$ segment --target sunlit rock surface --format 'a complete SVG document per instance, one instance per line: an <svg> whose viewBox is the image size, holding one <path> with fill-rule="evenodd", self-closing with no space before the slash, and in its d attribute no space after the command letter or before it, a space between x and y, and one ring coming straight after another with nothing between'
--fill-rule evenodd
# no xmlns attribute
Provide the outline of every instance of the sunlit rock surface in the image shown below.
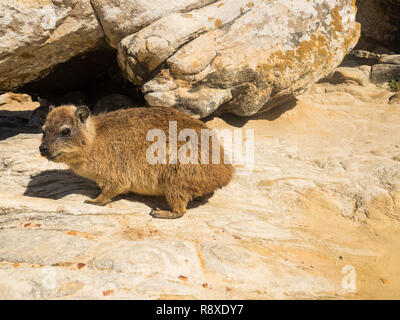
<svg viewBox="0 0 400 320"><path fill-rule="evenodd" d="M250 120L231 116L209 120L208 125L215 128L242 129L245 138L247 129L254 129L255 168L248 175L237 174L231 184L219 191L205 203L194 203L185 216L177 220L159 220L151 218L149 211L163 200L132 195L120 197L104 208L82 203L89 197L94 197L98 191L94 183L68 173L62 165L50 163L39 155L40 134L25 125L35 103L2 104L0 115L0 299L46 298L51 299L77 298L106 299L130 298L169 299L253 299L281 298L285 299L398 298L400 283L398 268L400 260L399 222L400 216L400 139L398 133L400 118L400 103L394 99L395 93L368 83L364 85L344 79L342 83L319 83L293 101ZM355 287L349 286L348 277L354 275Z"/></svg>

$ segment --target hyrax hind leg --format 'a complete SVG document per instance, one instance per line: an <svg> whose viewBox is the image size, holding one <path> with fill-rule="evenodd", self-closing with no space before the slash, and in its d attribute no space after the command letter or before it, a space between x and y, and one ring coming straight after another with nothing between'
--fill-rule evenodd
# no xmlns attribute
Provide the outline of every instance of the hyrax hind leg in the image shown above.
<svg viewBox="0 0 400 320"><path fill-rule="evenodd" d="M114 197L121 193L121 192L120 188L117 188L111 185L107 186L104 186L101 192L98 196L98 197L94 199L86 200L83 202L86 203L100 206L104 206L107 204L111 202Z"/></svg>
<svg viewBox="0 0 400 320"><path fill-rule="evenodd" d="M190 199L190 196L184 192L180 191L175 188L170 188L166 191L165 196L166 200L172 211L158 210L152 210L150 214L153 218L172 219L176 219L182 217L186 212L186 208L188 203Z"/></svg>

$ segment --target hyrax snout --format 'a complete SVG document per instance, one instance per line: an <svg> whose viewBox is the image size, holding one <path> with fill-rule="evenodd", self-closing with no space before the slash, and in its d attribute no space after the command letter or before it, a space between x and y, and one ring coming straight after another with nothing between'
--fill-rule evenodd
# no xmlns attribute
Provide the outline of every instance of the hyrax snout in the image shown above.
<svg viewBox="0 0 400 320"><path fill-rule="evenodd" d="M171 211L153 210L151 216L159 218L179 218L185 213L188 202L192 199L213 193L217 189L225 186L233 179L234 169L226 158L223 149L214 138L204 123L172 108L134 108L93 116L87 107L68 105L50 110L43 128L43 137L39 152L49 160L67 164L75 173L96 182L102 191L96 199L84 201L98 205L106 205L117 195L132 192L144 195L165 197Z"/></svg>

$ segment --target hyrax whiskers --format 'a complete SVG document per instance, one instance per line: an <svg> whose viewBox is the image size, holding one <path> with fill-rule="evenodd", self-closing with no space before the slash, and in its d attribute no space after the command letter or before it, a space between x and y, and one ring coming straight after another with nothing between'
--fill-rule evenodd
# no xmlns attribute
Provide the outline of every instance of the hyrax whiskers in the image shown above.
<svg viewBox="0 0 400 320"><path fill-rule="evenodd" d="M233 179L234 171L232 164L226 163L223 147L219 146L215 149L214 140L207 138L209 154L202 157L202 141L201 136L207 127L204 123L172 108L133 108L92 116L88 108L83 106L66 105L50 110L43 128L43 136L40 151L49 161L66 163L76 174L95 181L101 189L100 195L95 199L84 202L99 205L106 205L117 195L132 192L144 195L165 197L171 211L152 210L151 216L159 218L179 218L185 213L188 202L195 198L213 193L217 189L225 186ZM192 156L197 155L198 162L183 163L171 152L170 133L170 123L175 124L178 136L183 129L190 129L198 136L198 148L186 149L185 153L193 152ZM165 149L155 150L154 157L162 156L163 150L165 150L165 161L149 161L149 151L160 138L148 139L148 134L153 128L165 133ZM189 140L177 139L177 151ZM218 149L217 161L212 153Z"/></svg>

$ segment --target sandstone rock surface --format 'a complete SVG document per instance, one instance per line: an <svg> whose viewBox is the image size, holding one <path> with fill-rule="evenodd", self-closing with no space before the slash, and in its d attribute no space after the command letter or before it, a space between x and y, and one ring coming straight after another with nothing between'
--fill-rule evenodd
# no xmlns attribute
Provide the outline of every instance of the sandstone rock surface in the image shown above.
<svg viewBox="0 0 400 320"><path fill-rule="evenodd" d="M329 81L335 84L340 83L346 82L349 83L355 83L361 85L367 85L369 82L369 73L364 71L357 68L343 67L338 67L332 73L328 79L329 79Z"/></svg>
<svg viewBox="0 0 400 320"><path fill-rule="evenodd" d="M389 64L391 64L400 65L400 54L396 54L398 55L386 55L380 59L380 63Z"/></svg>
<svg viewBox="0 0 400 320"><path fill-rule="evenodd" d="M391 80L395 79L397 80L400 76L400 63L399 65L391 64L377 64L372 67L371 72L371 81L377 84L383 84L387 85Z"/></svg>
<svg viewBox="0 0 400 320"><path fill-rule="evenodd" d="M208 116L219 108L221 112L229 112L241 116L254 115L262 109L268 109L290 96L298 94L315 81L325 76L342 61L344 55L354 47L359 37L359 27L355 22L355 7L352 1L326 1L322 4L318 1L257 1L227 0L216 2L204 7L187 12L166 15L122 40L118 48L118 61L126 76L135 84L143 86L147 103L151 106L168 106L175 107L200 118Z"/></svg>
<svg viewBox="0 0 400 320"><path fill-rule="evenodd" d="M91 0L91 2L105 33L107 39L111 46L117 48L121 39L131 34L135 33L157 20L167 15L178 12L188 12L194 9L203 7L216 1L214 0L169 0L171 1L157 0L150 1L144 0Z"/></svg>
<svg viewBox="0 0 400 320"><path fill-rule="evenodd" d="M0 5L0 90L11 90L31 81L42 77L49 73L52 67L68 60L78 54L83 53L95 47L97 42L103 37L103 33L90 4L89 0L64 0L60 1L40 0L25 1L3 0Z"/></svg>
<svg viewBox="0 0 400 320"><path fill-rule="evenodd" d="M130 195L121 197L104 208L85 204L84 200L97 194L98 189L92 182L73 175L61 165L50 163L39 155L40 134L25 125L30 113L24 108L3 104L0 120L0 298L5 299L116 299L120 298L181 299L251 299L281 298L300 299L359 299L398 298L400 283L398 268L400 261L400 142L398 132L400 117L399 104L388 104L394 92L369 84L352 83L317 83L295 101L248 120L230 115L209 120L208 125L216 129L242 130L243 138L247 137L246 129L254 129L254 169L247 174L237 165L238 174L229 186L219 191L203 205L194 204L183 218L171 221L153 219L149 215L150 207L159 205L160 199ZM353 271L356 277L354 290L342 283Z"/></svg>

